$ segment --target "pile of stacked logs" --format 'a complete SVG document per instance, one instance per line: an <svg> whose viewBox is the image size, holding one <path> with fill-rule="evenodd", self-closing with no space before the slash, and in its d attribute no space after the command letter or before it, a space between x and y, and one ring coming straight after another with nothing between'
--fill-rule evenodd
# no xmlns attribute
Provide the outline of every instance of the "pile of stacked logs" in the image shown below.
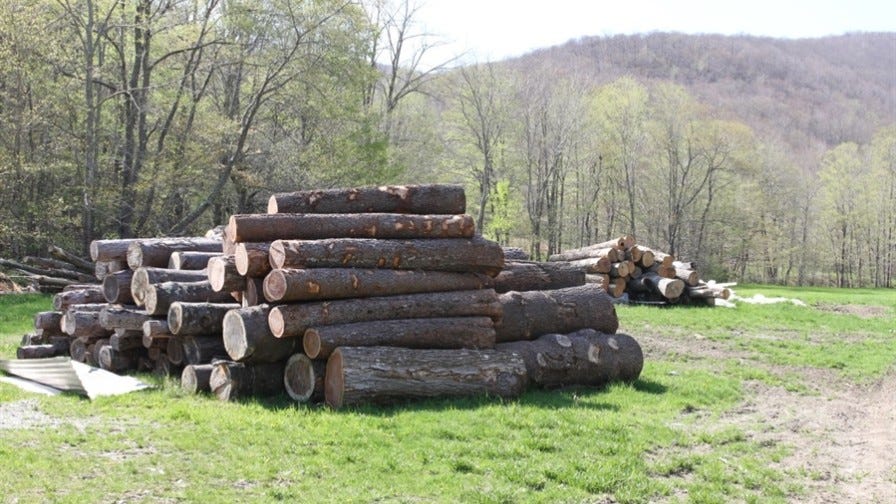
<svg viewBox="0 0 896 504"><path fill-rule="evenodd" d="M670 254L637 244L634 237L627 235L620 238L558 253L549 257L549 262L564 264L585 273L587 282L598 284L615 298L623 298L629 302L675 304L692 304L713 305L715 299L728 299L730 292L727 288L730 284L723 286L701 280L695 263L680 261Z"/></svg>

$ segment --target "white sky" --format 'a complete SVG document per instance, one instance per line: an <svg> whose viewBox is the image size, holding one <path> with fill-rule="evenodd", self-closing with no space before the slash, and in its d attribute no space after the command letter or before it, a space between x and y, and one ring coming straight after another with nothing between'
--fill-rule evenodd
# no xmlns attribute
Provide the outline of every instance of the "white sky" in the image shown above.
<svg viewBox="0 0 896 504"><path fill-rule="evenodd" d="M431 64L443 61L454 55L465 53L463 62L496 60L525 53L534 49L560 44L577 37L672 31L690 33L744 34L790 38L815 37L861 31L879 31L896 32L896 0L569 0L416 0L421 7L416 16L419 31L434 34L432 38L448 42L432 52L427 61Z"/></svg>

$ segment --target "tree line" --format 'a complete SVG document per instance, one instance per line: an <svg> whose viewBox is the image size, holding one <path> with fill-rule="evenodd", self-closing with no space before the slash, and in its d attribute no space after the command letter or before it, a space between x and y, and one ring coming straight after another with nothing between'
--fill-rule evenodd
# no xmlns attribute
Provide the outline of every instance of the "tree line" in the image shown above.
<svg viewBox="0 0 896 504"><path fill-rule="evenodd" d="M573 65L545 60L535 66L508 62L460 66L451 61L426 66L422 57L437 41L415 24L415 5L409 1L257 0L10 0L0 14L0 119L0 257L40 254L51 243L83 252L92 239L201 233L235 213L261 211L270 193L305 188L401 182L445 181L465 184L470 210L484 234L505 244L526 247L535 258L623 234L635 234L640 242L697 262L711 278L775 283L892 286L896 256L896 126L879 127L870 141L835 144L810 167L793 162L784 143L770 141L736 118L725 116L670 80L622 77L600 85Z"/></svg>

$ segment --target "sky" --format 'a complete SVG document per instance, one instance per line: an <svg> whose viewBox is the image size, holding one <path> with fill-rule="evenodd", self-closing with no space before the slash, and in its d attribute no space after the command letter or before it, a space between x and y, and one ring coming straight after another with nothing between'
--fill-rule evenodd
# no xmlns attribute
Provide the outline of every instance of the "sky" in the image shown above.
<svg viewBox="0 0 896 504"><path fill-rule="evenodd" d="M463 53L462 63L493 61L526 53L534 49L560 44L579 37L671 31L690 33L744 34L788 38L816 37L862 31L896 32L896 0L561 0L416 0L420 8L416 15L419 32L433 35L430 41L440 41L439 47L430 51L427 63L436 64Z"/></svg>

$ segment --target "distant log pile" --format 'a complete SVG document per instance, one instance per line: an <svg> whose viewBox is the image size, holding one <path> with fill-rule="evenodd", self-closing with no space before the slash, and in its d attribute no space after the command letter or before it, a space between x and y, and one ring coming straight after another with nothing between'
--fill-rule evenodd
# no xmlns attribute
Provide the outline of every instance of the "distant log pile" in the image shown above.
<svg viewBox="0 0 896 504"><path fill-rule="evenodd" d="M475 234L473 219L465 213L465 197L460 186L430 184L296 192L271 196L267 214L232 215L221 239L178 238L95 241L90 248L95 270L104 283L58 294L58 310L35 316L36 333L20 349L20 357L64 355L114 371L151 370L162 375L178 375L185 390L211 393L223 400L286 393L297 401L324 402L335 408L362 403L386 403L416 398L484 394L514 398L531 386L597 385L638 379L643 362L642 351L633 338L616 333L619 324L611 298L601 286L586 283L587 274L574 264L528 262L524 256Z"/></svg>
<svg viewBox="0 0 896 504"><path fill-rule="evenodd" d="M624 236L616 239L576 249L569 250L550 256L548 264L561 264L584 273L587 282L598 284L612 296L634 302L672 304L692 304L713 305L715 299L728 299L730 292L727 288L730 284L721 285L701 280L695 263L679 261L672 255L637 244L633 236Z"/></svg>

